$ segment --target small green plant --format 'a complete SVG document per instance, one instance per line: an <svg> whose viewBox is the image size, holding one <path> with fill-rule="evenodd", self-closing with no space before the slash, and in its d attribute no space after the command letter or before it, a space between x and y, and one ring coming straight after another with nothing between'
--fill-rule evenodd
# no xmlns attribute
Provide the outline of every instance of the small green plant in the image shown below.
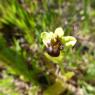
<svg viewBox="0 0 95 95"><path fill-rule="evenodd" d="M60 27L59 27L55 29L55 32L42 32L41 34L41 38L45 47L45 56L51 61L59 65L60 69L61 69L62 77L64 76L65 81L69 80L74 74L73 72L64 72L64 63L63 65L64 61L63 63L64 57L64 49L69 48L74 46L77 40L75 40L77 39L71 36L64 36L64 32L62 28ZM55 89L57 94L58 95L59 95L58 93L62 92L62 91L64 88L61 84L62 82L62 80L58 79L58 81L50 88L45 92L50 93L51 93L53 92L49 89ZM61 89L57 90L56 89L56 85L60 85L61 86L57 87ZM64 85L64 81L63 80L63 85Z"/></svg>

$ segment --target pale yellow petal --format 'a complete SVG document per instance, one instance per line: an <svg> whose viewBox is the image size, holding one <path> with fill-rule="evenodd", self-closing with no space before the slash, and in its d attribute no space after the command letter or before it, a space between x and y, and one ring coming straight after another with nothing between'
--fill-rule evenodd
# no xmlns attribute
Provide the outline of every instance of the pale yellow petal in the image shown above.
<svg viewBox="0 0 95 95"><path fill-rule="evenodd" d="M55 34L57 36L62 37L64 34L64 32L62 28L60 27L56 28L54 35Z"/></svg>
<svg viewBox="0 0 95 95"><path fill-rule="evenodd" d="M71 47L75 45L76 41L77 41L76 38L75 38L71 36L67 36L63 38L63 41L66 47L67 45L67 47L71 46Z"/></svg>

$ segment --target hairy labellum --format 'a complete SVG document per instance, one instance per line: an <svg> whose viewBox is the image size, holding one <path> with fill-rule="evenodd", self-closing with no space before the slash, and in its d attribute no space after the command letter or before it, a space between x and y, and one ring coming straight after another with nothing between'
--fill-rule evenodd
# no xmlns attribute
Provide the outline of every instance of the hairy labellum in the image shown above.
<svg viewBox="0 0 95 95"><path fill-rule="evenodd" d="M58 57L60 54L60 50L63 50L61 48L61 44L58 42L54 43L56 44L49 44L47 48L46 46L46 50L49 55L54 57Z"/></svg>
<svg viewBox="0 0 95 95"><path fill-rule="evenodd" d="M51 56L56 57L58 57L60 53L60 49L54 49L50 47L46 48L47 53Z"/></svg>
<svg viewBox="0 0 95 95"><path fill-rule="evenodd" d="M64 48L64 44L63 46L59 39L57 36L56 41L55 43L54 40L52 40L47 44L46 49L47 53L51 56L54 57L58 57L60 54L60 50L63 50Z"/></svg>

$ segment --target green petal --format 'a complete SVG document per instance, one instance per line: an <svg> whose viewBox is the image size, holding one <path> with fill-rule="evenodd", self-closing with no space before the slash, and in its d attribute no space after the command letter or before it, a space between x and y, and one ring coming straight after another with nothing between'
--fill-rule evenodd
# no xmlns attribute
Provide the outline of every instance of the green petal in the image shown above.
<svg viewBox="0 0 95 95"><path fill-rule="evenodd" d="M64 34L64 32L62 28L61 27L57 27L59 28L56 28L54 35L55 33L55 35L60 37L61 38Z"/></svg>
<svg viewBox="0 0 95 95"><path fill-rule="evenodd" d="M67 37L62 37L62 43L66 45L65 46L69 47L73 47L75 44L77 40L75 40L77 39L71 36L65 36Z"/></svg>
<svg viewBox="0 0 95 95"><path fill-rule="evenodd" d="M43 39L47 37L48 33L46 32L42 32L41 35L42 40Z"/></svg>
<svg viewBox="0 0 95 95"><path fill-rule="evenodd" d="M42 40L45 45L47 46L47 42L48 44L51 40L54 34L52 33L54 32L42 32L41 35Z"/></svg>

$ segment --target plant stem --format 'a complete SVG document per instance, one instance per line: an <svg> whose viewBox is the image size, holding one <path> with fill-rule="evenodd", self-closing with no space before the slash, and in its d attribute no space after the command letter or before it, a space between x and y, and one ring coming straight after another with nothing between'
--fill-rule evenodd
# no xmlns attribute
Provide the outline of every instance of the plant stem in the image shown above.
<svg viewBox="0 0 95 95"><path fill-rule="evenodd" d="M89 28L89 19L88 10L89 4L89 0L84 0L83 4L84 2L84 14L85 18L84 23L84 31L88 32Z"/></svg>

